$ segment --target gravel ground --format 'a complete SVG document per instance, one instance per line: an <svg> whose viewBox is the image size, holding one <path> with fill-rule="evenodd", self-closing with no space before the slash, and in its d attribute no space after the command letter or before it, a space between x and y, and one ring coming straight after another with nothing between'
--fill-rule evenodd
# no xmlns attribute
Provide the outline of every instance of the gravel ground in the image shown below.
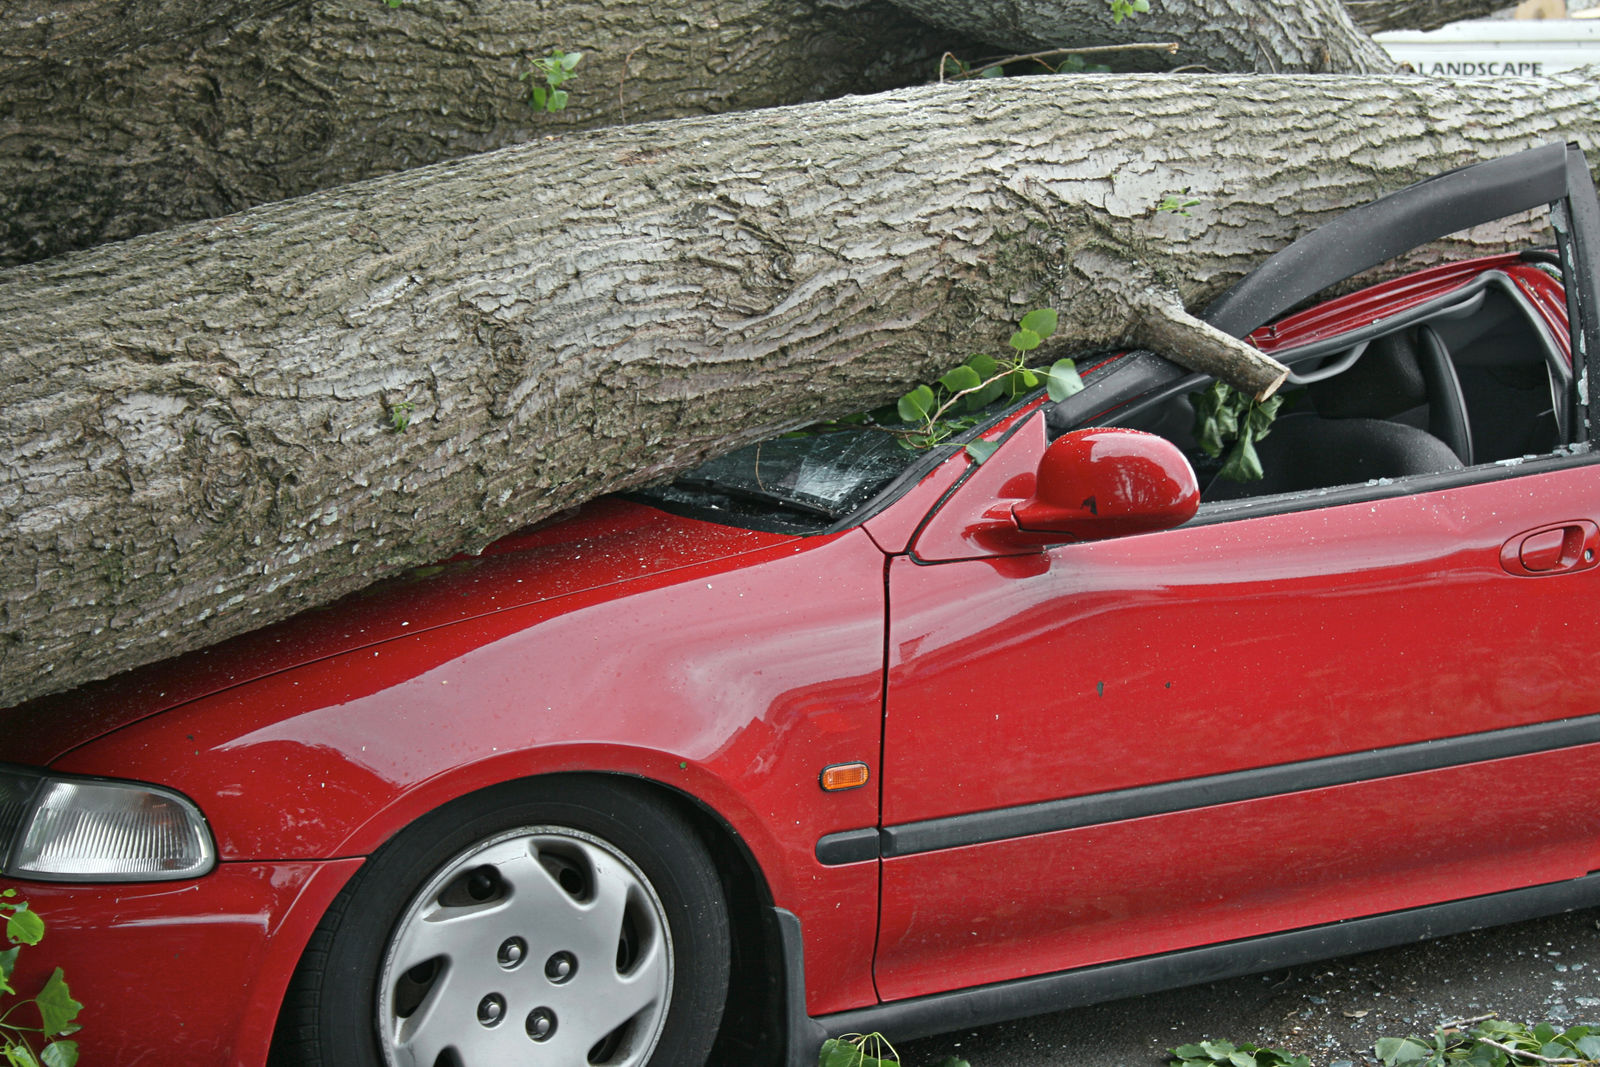
<svg viewBox="0 0 1600 1067"><path fill-rule="evenodd" d="M932 1067L951 1054L969 1059L974 1067L1162 1067L1169 1047L1207 1038L1246 1041L1308 1054L1316 1067L1348 1063L1357 1067L1377 1067L1371 1049L1378 1036L1428 1035L1440 1023L1494 1012L1503 1018L1531 1023L1546 1020L1562 1025L1600 1021L1600 910L1582 912L1341 959L904 1043L899 1047L905 1067Z"/></svg>

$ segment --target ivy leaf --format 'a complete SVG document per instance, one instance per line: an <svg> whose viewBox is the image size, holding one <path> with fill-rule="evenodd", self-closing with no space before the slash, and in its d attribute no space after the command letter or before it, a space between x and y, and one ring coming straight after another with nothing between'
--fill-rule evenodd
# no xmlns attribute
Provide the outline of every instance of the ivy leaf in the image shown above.
<svg viewBox="0 0 1600 1067"><path fill-rule="evenodd" d="M29 1048L25 1045L7 1042L2 1049L11 1067L39 1067L39 1063Z"/></svg>
<svg viewBox="0 0 1600 1067"><path fill-rule="evenodd" d="M583 55L582 52L564 53L559 60L560 65L565 71L570 72L577 66ZM1147 0L1140 0L1140 2L1147 2Z"/></svg>
<svg viewBox="0 0 1600 1067"><path fill-rule="evenodd" d="M1084 384L1071 358L1056 361L1046 374L1049 399L1054 402L1062 400L1083 390Z"/></svg>
<svg viewBox="0 0 1600 1067"><path fill-rule="evenodd" d="M928 385L920 385L900 398L897 403L897 412L901 421L907 423L917 423L927 421L936 407L934 393Z"/></svg>
<svg viewBox="0 0 1600 1067"><path fill-rule="evenodd" d="M1008 343L1014 349L1020 352L1025 352L1033 350L1039 347L1043 339L1039 334L1032 330L1024 328L1015 332L1010 338Z"/></svg>
<svg viewBox="0 0 1600 1067"><path fill-rule="evenodd" d="M566 90L552 89L549 99L548 110L552 112L563 110L567 105L569 95Z"/></svg>
<svg viewBox="0 0 1600 1067"><path fill-rule="evenodd" d="M69 1040L60 1040L52 1043L45 1048L42 1054L42 1060L44 1067L75 1067L78 1062L79 1052L77 1042Z"/></svg>
<svg viewBox="0 0 1600 1067"><path fill-rule="evenodd" d="M1058 326L1058 315L1054 309L1044 308L1031 311L1021 319L1019 325L1021 330L1035 333L1041 340L1052 336Z"/></svg>
<svg viewBox="0 0 1600 1067"><path fill-rule="evenodd" d="M7 936L12 942L28 945L37 945L45 933L45 925L43 919L24 905L14 911L7 920Z"/></svg>
<svg viewBox="0 0 1600 1067"><path fill-rule="evenodd" d="M939 383L947 390L952 393L958 393L968 389L977 389L982 383L982 379L977 371L968 365L961 365L946 374L939 379Z"/></svg>
<svg viewBox="0 0 1600 1067"><path fill-rule="evenodd" d="M531 87L530 94L533 109L537 111L542 111L547 110L547 103L548 97L547 90L541 87Z"/></svg>
<svg viewBox="0 0 1600 1067"><path fill-rule="evenodd" d="M993 455L1000 446L999 442L977 440L968 443L965 448L966 453L974 460L975 464L980 465Z"/></svg>
<svg viewBox="0 0 1600 1067"><path fill-rule="evenodd" d="M1583 1036L1576 1041L1576 1051L1586 1059L1600 1059L1600 1037L1592 1036Z"/></svg>

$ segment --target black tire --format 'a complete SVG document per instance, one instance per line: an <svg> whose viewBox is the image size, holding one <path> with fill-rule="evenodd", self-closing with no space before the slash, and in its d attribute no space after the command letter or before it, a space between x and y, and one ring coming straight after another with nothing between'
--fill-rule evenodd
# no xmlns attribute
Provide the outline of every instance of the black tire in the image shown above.
<svg viewBox="0 0 1600 1067"><path fill-rule="evenodd" d="M500 786L460 799L422 818L380 849L335 900L309 943L285 1001L274 1046L274 1063L351 1067L398 1064L426 1067L502 1067L511 1063L676 1067L703 1064L714 1041L727 993L730 945L722 888L705 847L687 821L646 788L622 778L554 777Z"/></svg>

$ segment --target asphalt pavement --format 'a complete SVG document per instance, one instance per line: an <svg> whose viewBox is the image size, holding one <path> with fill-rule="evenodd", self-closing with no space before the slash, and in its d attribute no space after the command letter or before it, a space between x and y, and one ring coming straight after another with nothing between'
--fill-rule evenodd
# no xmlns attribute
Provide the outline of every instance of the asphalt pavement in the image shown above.
<svg viewBox="0 0 1600 1067"><path fill-rule="evenodd" d="M903 1043L899 1048L904 1067L933 1067L952 1054L969 1060L973 1067L1162 1067L1170 1047L1209 1038L1279 1047L1309 1055L1315 1067L1330 1067L1343 1061L1358 1067L1377 1067L1372 1045L1381 1036L1430 1035L1436 1025L1493 1012L1506 1019L1532 1023L1547 1020L1562 1026L1600 1022L1600 910L1591 910L1340 959Z"/></svg>

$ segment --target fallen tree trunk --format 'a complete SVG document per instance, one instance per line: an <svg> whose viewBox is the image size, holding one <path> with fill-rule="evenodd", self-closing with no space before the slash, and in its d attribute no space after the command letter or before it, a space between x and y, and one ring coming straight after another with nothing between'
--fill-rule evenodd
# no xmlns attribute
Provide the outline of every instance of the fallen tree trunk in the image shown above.
<svg viewBox="0 0 1600 1067"><path fill-rule="evenodd" d="M1504 0L1346 0L1345 6L1358 25L1369 33L1402 29L1431 30L1455 21L1485 17L1509 6Z"/></svg>
<svg viewBox="0 0 1600 1067"><path fill-rule="evenodd" d="M934 79L942 52L965 42L914 20L883 0L687 0L664 9L640 2L572 0L553 7L534 0L408 0L394 9L377 0L270 3L248 16L229 20L227 0L188 0L199 28L177 36L157 4L141 46L74 62L23 47L37 37L40 49L60 45L50 23L4 44L4 54L31 56L28 62L0 63L0 266L26 262L375 176L576 129L773 106L885 89ZM536 114L527 101L532 60L556 50L583 51L565 111ZM92 0L68 7L60 19L93 39L120 31L132 39L138 20L98 19L121 5Z"/></svg>
<svg viewBox="0 0 1600 1067"><path fill-rule="evenodd" d="M1113 22L1105 0L1008 0L1004 3L975 3L970 0L895 0L903 9L925 20L1024 54L1054 48L1141 42L1174 42L1175 53L1128 53L1136 69L1160 70L1178 66L1199 66L1218 71L1385 73L1396 69L1388 54L1354 24L1340 0L1299 0L1295 3L1271 4L1248 0L1155 0L1148 12Z"/></svg>
<svg viewBox="0 0 1600 1067"><path fill-rule="evenodd" d="M386 572L442 557L607 491L656 480L703 457L808 420L873 404L1003 341L1021 310L1051 305L1063 312L1059 336L1087 349L1145 341L1164 302L1196 307L1289 239L1347 206L1447 167L1566 136L1594 148L1600 124L1589 77L1447 87L1415 78L1050 78L925 87L870 98L573 135L401 174L0 273L0 441L0 706L228 637L348 592ZM1184 189L1201 202L1190 218L1155 210L1162 196Z"/></svg>

